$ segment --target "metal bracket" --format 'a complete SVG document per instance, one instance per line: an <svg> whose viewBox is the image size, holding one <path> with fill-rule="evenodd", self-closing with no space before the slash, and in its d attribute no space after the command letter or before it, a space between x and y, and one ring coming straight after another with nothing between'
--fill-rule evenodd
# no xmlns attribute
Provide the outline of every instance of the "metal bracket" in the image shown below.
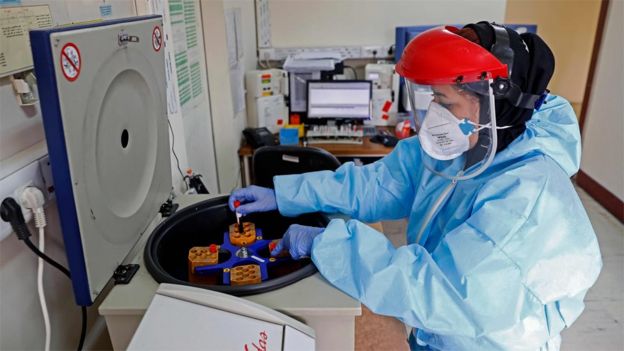
<svg viewBox="0 0 624 351"><path fill-rule="evenodd" d="M138 36L133 36L128 34L123 31L121 31L118 35L118 45L121 46L125 46L129 43L137 43L140 41Z"/></svg>
<svg viewBox="0 0 624 351"><path fill-rule="evenodd" d="M169 198L166 202L162 204L159 210L163 218L171 216L178 209L179 205L180 204L175 204L173 203L171 198Z"/></svg>
<svg viewBox="0 0 624 351"><path fill-rule="evenodd" d="M119 284L128 284L136 273L140 267L138 264L129 264L127 265L120 265L115 271L113 275L113 279L116 285Z"/></svg>

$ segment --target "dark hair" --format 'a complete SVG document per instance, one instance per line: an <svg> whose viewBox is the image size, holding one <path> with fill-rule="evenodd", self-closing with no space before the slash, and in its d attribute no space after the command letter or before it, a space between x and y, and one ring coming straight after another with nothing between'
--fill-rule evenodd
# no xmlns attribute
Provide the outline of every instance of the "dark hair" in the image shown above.
<svg viewBox="0 0 624 351"><path fill-rule="evenodd" d="M461 28L456 34L470 41L479 45L481 45L481 43L477 34L473 29L469 28Z"/></svg>

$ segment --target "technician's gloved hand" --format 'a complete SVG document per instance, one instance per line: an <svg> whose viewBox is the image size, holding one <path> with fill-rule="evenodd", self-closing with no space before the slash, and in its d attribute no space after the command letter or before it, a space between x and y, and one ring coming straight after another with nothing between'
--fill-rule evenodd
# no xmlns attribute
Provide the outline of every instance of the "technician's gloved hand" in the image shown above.
<svg viewBox="0 0 624 351"><path fill-rule="evenodd" d="M293 224L288 229L283 237L279 242L275 248L271 251L271 255L275 256L284 250L288 250L293 259L299 259L305 257L309 257L311 254L312 244L315 237L323 232L324 228L305 226Z"/></svg>
<svg viewBox="0 0 624 351"><path fill-rule="evenodd" d="M239 212L242 216L256 212L265 212L275 210L277 209L277 205L275 193L273 189L253 185L248 187L235 190L229 198L228 204L230 209L234 212ZM242 204L237 208L234 207L234 202L238 200Z"/></svg>

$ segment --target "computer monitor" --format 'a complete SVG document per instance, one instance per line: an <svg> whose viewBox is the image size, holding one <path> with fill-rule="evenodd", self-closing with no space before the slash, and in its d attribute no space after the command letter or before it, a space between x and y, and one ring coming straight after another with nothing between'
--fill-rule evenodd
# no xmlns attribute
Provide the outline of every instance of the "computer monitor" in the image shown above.
<svg viewBox="0 0 624 351"><path fill-rule="evenodd" d="M338 80L336 81L308 81L307 90L308 94L307 99L307 113L308 121L316 119L328 119L361 121L371 118L372 82L366 80L362 81L348 80Z"/></svg>

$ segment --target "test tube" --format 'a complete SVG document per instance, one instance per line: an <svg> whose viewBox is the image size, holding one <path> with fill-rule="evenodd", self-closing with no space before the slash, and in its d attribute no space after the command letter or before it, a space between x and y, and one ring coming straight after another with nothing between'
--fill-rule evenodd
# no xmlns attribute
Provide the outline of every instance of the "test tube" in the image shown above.
<svg viewBox="0 0 624 351"><path fill-rule="evenodd" d="M243 231L243 229L240 222L241 215L237 210L236 213L236 218L239 231L241 234ZM240 202L239 200L235 200L234 205L235 209L239 207L241 203Z"/></svg>

